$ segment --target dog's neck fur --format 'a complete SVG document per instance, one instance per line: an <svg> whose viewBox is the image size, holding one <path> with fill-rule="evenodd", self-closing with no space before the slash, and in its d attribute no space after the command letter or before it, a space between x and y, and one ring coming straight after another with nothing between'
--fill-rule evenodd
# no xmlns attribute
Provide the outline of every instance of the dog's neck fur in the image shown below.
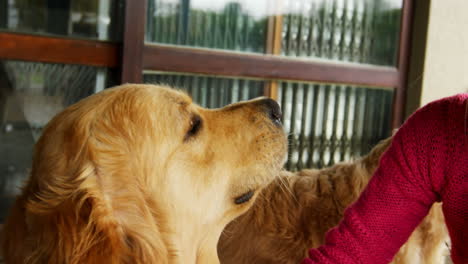
<svg viewBox="0 0 468 264"><path fill-rule="evenodd" d="M21 206L14 207L12 214L16 215L15 219L25 219L15 224L9 223L6 225L16 227L3 230L20 241L29 241L21 251L16 252L17 248L10 248L8 241L4 241L5 251L12 253L6 258L7 263L22 263L39 256L47 263L69 263L73 264L84 263L133 263L137 264L152 263L170 264L189 263L219 263L216 249L216 245L225 223L208 227L197 224L196 217L190 226L174 217L161 219L160 215L145 208L139 208L140 214L129 211L122 215L111 216L100 206L90 206L88 199L79 206L70 204L67 201L52 213L44 213L33 212ZM24 205L29 198L23 197L16 202ZM80 212L72 212L68 208L80 208ZM54 238L45 234L56 233ZM33 235L27 230L37 230ZM129 221L124 217L131 217L133 221ZM62 243L65 239L70 243ZM48 245L48 247L42 247L38 245Z"/></svg>
<svg viewBox="0 0 468 264"><path fill-rule="evenodd" d="M224 226L225 225L212 226L208 228L197 224L188 226L181 221L173 220L168 230L172 230L167 235L168 238L165 246L168 248L168 263L186 263L190 264L203 263L214 264L219 263L218 257L216 249L217 243ZM195 223L197 221L193 219Z"/></svg>
<svg viewBox="0 0 468 264"><path fill-rule="evenodd" d="M45 263L61 263L65 262L74 264L83 263L122 263L152 263L173 264L186 263L191 264L202 263L215 264L219 263L216 247L223 226L213 227L207 229L197 228L192 225L188 226L178 225L176 221L161 221L157 226L156 230L150 230L142 226L129 226L109 223L93 223L89 225L84 222L76 223L73 217L58 214L45 217L34 217L25 223L26 226L31 224L37 226L31 229L47 232L57 232L58 237L54 241L44 240L46 236L37 236L38 241L34 241L34 245L30 245L30 255L43 255ZM72 247L63 248L59 241L71 237L77 238ZM50 251L46 252L37 252L38 244L51 244ZM27 236L20 227L19 231L7 230L9 232L19 232L23 241L27 240ZM84 245L80 243L87 239L97 242L92 245ZM10 259L12 263L22 263L25 259ZM200 230L209 230L204 235ZM18 251L17 257L23 256ZM25 213L19 210L19 214Z"/></svg>

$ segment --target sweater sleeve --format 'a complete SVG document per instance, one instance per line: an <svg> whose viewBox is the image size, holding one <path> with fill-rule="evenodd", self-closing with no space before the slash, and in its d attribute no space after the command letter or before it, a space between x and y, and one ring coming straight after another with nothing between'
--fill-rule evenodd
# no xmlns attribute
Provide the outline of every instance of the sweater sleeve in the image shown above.
<svg viewBox="0 0 468 264"><path fill-rule="evenodd" d="M392 140L392 144L382 158L379 167L366 188L356 203L346 210L342 221L338 226L327 233L325 245L317 249L311 249L309 253L310 258L304 260L302 264L325 263L338 263L342 264L361 263L368 263L377 264L390 262L399 249L406 241L414 229L427 214L432 204L440 199L438 194L444 182L444 166L446 158L447 136L443 134L445 123L444 116L447 110L447 103L443 101L437 101L426 106L413 114L399 130Z"/></svg>

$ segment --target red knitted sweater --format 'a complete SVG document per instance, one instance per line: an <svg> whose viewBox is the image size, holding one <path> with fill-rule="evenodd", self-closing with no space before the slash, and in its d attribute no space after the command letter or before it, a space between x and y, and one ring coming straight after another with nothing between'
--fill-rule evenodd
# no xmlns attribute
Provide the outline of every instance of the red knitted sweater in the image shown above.
<svg viewBox="0 0 468 264"><path fill-rule="evenodd" d="M304 260L303 264L323 263L346 264L357 263L376 264L389 262L427 213L433 203L437 201L443 201L443 211L452 243L451 256L454 264L468 264L468 97L466 93L433 102L414 113L399 130L394 137L391 146L381 159L381 164L357 202L345 211L345 216L341 223L327 233L325 245L317 249L310 249L310 258Z"/></svg>

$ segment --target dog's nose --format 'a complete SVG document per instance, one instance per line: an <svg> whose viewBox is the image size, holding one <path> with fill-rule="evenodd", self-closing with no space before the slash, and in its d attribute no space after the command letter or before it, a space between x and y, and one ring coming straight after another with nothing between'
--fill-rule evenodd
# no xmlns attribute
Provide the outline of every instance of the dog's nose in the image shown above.
<svg viewBox="0 0 468 264"><path fill-rule="evenodd" d="M258 101L257 103L267 115L275 124L280 125L281 125L281 121L282 115L281 109L278 103L274 100L269 98L265 98Z"/></svg>

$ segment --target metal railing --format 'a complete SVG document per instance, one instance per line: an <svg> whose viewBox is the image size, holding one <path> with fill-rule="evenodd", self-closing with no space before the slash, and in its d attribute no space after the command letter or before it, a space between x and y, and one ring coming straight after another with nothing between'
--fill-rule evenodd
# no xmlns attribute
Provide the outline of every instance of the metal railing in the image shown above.
<svg viewBox="0 0 468 264"><path fill-rule="evenodd" d="M192 97L195 102L204 107L211 108L218 108L228 104L257 97L262 96L265 82L260 80L240 79L191 75L163 74L144 74L144 83L161 84L165 84L178 89L185 91Z"/></svg>
<svg viewBox="0 0 468 264"><path fill-rule="evenodd" d="M284 126L289 136L289 156L285 167L290 170L299 170L305 168L318 168L331 165L338 162L360 156L366 153L380 140L388 136L390 132L391 105L393 98L393 90L375 89L338 85L327 85L300 83L281 82L279 90L279 98L283 111Z"/></svg>

